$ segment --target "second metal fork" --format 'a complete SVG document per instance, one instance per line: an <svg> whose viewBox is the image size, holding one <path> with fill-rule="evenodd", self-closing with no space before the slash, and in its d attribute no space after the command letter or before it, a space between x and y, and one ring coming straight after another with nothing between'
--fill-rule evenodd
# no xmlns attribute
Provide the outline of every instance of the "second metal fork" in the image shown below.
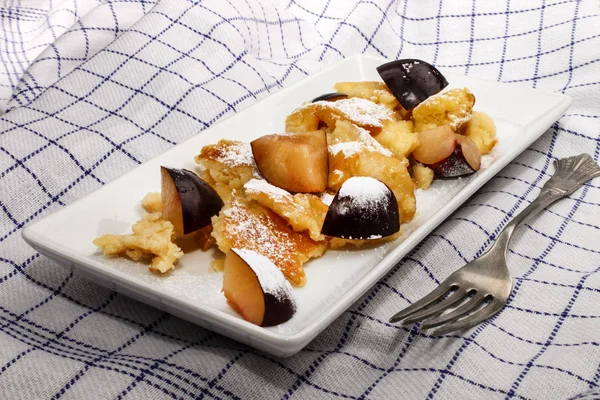
<svg viewBox="0 0 600 400"><path fill-rule="evenodd" d="M555 201L571 194L590 179L600 176L600 168L588 154L583 154L554 161L555 173L544 185L538 197L506 225L499 234L496 241L484 254L453 273L434 290L422 298L396 314L389 321L393 323L403 320L403 325L423 321L420 329L438 328L432 334L443 334L471 327L491 317L504 307L512 290L513 282L506 261L506 252L514 229L524 221L531 218Z"/></svg>

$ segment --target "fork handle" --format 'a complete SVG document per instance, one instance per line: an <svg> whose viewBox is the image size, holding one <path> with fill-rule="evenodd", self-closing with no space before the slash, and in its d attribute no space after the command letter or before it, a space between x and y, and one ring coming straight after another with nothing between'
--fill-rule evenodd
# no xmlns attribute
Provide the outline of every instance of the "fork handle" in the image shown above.
<svg viewBox="0 0 600 400"><path fill-rule="evenodd" d="M532 219L542 210L554 202L568 195L565 193L560 193L543 189L542 190L536 199L531 203L521 212L516 216L504 227L499 236L497 241L500 243L503 236L507 246L513 232L516 227L526 220Z"/></svg>
<svg viewBox="0 0 600 400"><path fill-rule="evenodd" d="M549 205L558 200L571 194L582 186L587 181L596 177L600 176L600 168L588 154L582 154L580 155L561 159L554 162L555 168L555 173L544 185L537 198L507 224L499 234L496 242L493 247L499 247L506 251L513 232L516 227L524 221L532 218Z"/></svg>

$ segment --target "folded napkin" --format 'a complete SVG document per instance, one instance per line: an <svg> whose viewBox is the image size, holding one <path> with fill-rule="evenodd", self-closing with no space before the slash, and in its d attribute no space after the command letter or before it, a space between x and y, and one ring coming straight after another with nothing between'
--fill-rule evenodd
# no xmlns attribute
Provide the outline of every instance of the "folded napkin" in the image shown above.
<svg viewBox="0 0 600 400"><path fill-rule="evenodd" d="M516 231L507 260L516 279L513 295L505 309L490 320L464 333L435 337L411 327L388 324L390 315L426 294L455 269L482 253L510 218L530 203L553 170L554 159L588 151L597 162L600 155L600 98L597 91L600 73L600 20L597 1L480 2L359 0L164 0L155 5L144 0L97 2L99 20L80 8L90 4L72 0L35 8L29 2L2 8L4 40L3 55L5 75L12 77L2 93L9 111L0 117L0 391L5 399L70 398L361 398L597 398L600 381L600 180L593 181ZM458 73L569 94L574 104L547 133L480 190L363 297L302 351L288 360L272 357L84 280L31 249L19 236L25 225L68 204L206 128L327 65L360 52L392 58L420 58ZM35 51L20 61L9 56L27 44L24 26L37 24L64 33L54 42L45 37ZM53 20L53 10L74 5L78 8L68 26ZM122 28L119 21L101 18L124 6L136 11ZM100 36L110 31L110 44ZM82 52L89 42L94 50Z"/></svg>

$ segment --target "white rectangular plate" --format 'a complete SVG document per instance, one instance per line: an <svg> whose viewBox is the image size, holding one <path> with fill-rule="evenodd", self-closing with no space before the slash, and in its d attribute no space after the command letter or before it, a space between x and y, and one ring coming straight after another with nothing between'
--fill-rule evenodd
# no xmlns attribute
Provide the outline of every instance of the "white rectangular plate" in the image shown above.
<svg viewBox="0 0 600 400"><path fill-rule="evenodd" d="M543 92L525 87L485 81L449 73L445 74L452 87L468 87L477 97L476 109L490 114L496 122L499 143L490 155L484 157L484 168L474 175L465 179L438 181L427 191L417 191L417 214L414 220L403 226L403 236L398 240L376 248L356 251L329 251L322 257L306 264L307 285L294 291L299 310L292 319L280 326L264 328L253 325L240 318L227 304L221 290L222 273L211 270L209 264L219 251L204 252L197 250L186 254L172 273L162 277L150 273L145 265L122 259L105 259L91 241L105 233L123 234L130 232L130 226L144 214L139 202L147 192L160 190L159 165L195 170L193 158L203 146L224 138L249 142L260 135L283 131L285 117L302 103L324 93L332 91L333 83L342 81L380 80L375 68L387 60L366 56L354 56L286 88L149 161L123 176L24 229L23 236L27 242L40 252L99 284L274 355L289 356L299 351L391 269L405 255L479 188L545 132L562 114L570 104L570 99L563 95Z"/></svg>

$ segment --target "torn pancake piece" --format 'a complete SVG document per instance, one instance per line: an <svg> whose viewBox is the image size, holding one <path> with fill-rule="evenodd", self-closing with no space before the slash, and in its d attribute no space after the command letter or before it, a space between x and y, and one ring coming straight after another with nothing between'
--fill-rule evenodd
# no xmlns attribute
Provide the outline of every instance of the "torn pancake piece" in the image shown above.
<svg viewBox="0 0 600 400"><path fill-rule="evenodd" d="M162 213L157 212L146 215L132 226L133 234L121 235L117 235L109 234L101 236L93 241L95 245L101 248L105 256L109 255L111 256L124 255L135 261L138 261L144 258L152 258L149 268L153 272L164 273L172 269L179 258L183 257L183 252L174 242L175 235L173 224L162 217Z"/></svg>
<svg viewBox="0 0 600 400"><path fill-rule="evenodd" d="M297 232L307 231L311 239L322 242L325 238L320 231L328 209L319 196L311 194L299 193L293 195L286 191L268 183L264 180L260 179L252 179L243 186L244 193L247 197L256 201L261 205L271 210L286 220L292 227Z"/></svg>
<svg viewBox="0 0 600 400"><path fill-rule="evenodd" d="M250 144L243 142L223 139L215 144L211 144L203 147L200 153L195 158L196 163L202 165L205 169L200 176L205 181L214 188L224 201L229 198L233 189L240 189L244 184L255 176L259 176L252 152Z"/></svg>

